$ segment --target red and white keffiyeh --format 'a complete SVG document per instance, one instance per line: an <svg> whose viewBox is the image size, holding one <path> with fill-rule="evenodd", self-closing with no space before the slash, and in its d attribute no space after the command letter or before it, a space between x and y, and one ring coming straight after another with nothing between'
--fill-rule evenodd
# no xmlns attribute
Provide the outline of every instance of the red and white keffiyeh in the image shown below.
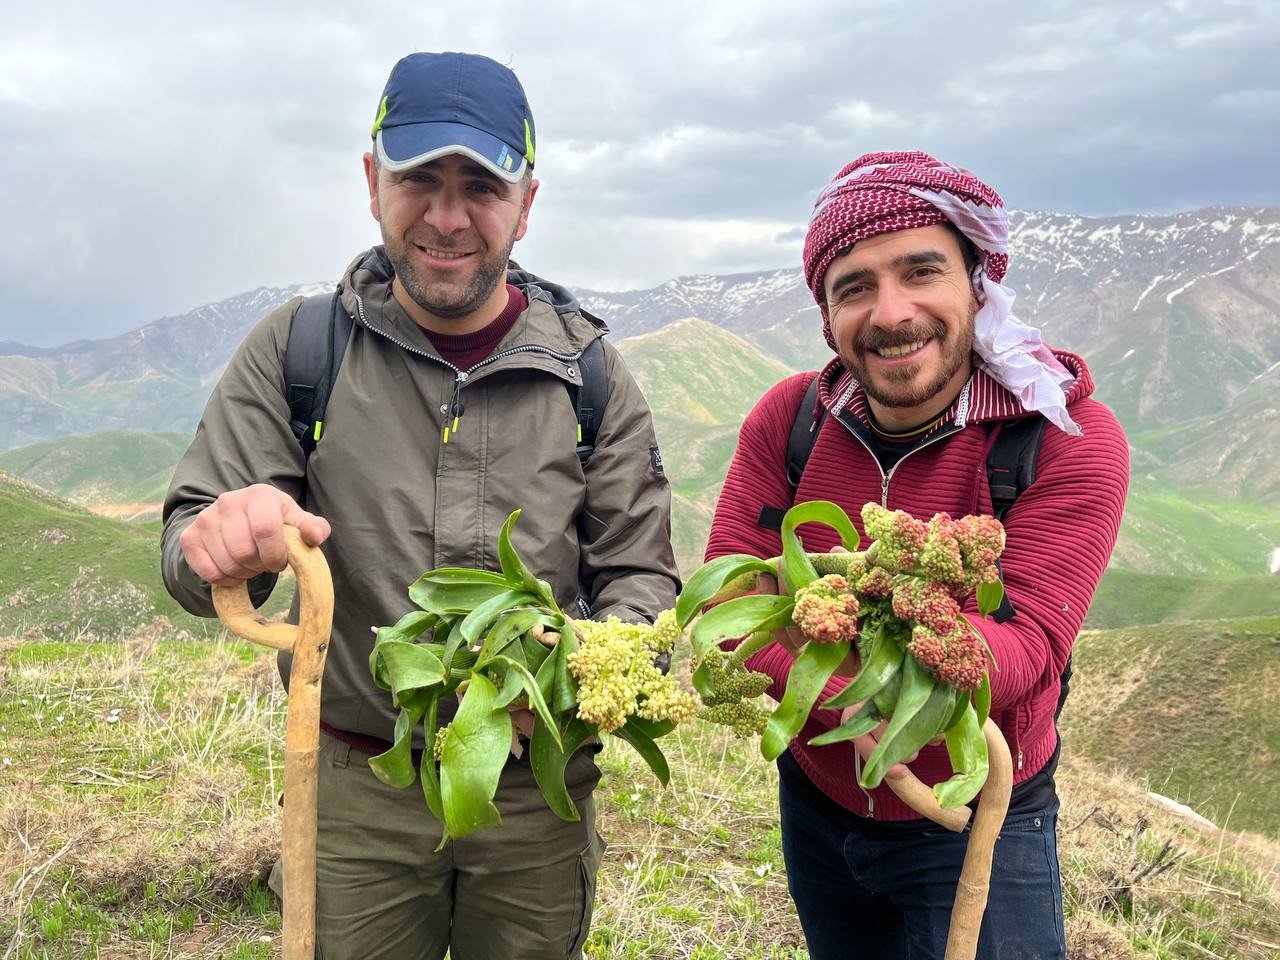
<svg viewBox="0 0 1280 960"><path fill-rule="evenodd" d="M1008 264L1008 219L1000 194L967 171L919 151L867 153L845 166L819 194L810 219L803 254L805 280L823 311L825 337L835 350L826 314L823 280L830 263L860 240L889 232L930 226L950 221L978 248L982 261L972 280L979 308L975 316L975 340L973 348L985 370L1020 399L1026 410L1038 410L1064 431L1078 435L1081 431L1067 413L1063 388L1074 380L1043 342L1038 330L1021 323L1011 313L1015 292L1001 283Z"/></svg>

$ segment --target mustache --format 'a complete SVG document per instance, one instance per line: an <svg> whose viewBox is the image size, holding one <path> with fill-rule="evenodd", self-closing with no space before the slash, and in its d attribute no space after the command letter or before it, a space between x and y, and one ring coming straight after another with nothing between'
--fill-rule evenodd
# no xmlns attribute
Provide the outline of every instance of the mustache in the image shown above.
<svg viewBox="0 0 1280 960"><path fill-rule="evenodd" d="M936 321L915 323L905 326L896 327L891 331L875 328L868 329L858 336L853 346L860 351L876 351L905 345L932 338L945 339L947 331L943 323Z"/></svg>

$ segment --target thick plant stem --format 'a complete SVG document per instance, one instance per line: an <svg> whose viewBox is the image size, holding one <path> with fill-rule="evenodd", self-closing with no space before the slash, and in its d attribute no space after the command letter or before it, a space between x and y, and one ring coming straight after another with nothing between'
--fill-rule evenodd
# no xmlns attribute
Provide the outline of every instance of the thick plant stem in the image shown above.
<svg viewBox="0 0 1280 960"><path fill-rule="evenodd" d="M736 668L745 666L745 662L748 658L768 645L773 640L773 631L769 630L755 632L747 636L730 654L728 660L728 665Z"/></svg>
<svg viewBox="0 0 1280 960"><path fill-rule="evenodd" d="M245 583L237 587L214 587L212 593L215 609L228 629L247 640L293 653L286 721L284 800L282 854L284 873L283 960L313 960L315 952L317 769L321 683L331 631L334 597L330 571L321 551L305 544L295 527L284 527L289 564L296 574L300 596L299 626L268 622L253 609Z"/></svg>

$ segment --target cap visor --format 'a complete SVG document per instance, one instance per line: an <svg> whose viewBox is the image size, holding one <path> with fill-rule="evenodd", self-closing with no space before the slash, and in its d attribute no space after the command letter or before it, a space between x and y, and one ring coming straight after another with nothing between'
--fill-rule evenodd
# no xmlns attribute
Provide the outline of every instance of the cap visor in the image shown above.
<svg viewBox="0 0 1280 960"><path fill-rule="evenodd" d="M380 164L393 172L405 170L451 154L461 154L476 161L507 182L517 183L525 172L526 161L523 155L495 137L468 125L451 123L402 124L380 130L376 138Z"/></svg>

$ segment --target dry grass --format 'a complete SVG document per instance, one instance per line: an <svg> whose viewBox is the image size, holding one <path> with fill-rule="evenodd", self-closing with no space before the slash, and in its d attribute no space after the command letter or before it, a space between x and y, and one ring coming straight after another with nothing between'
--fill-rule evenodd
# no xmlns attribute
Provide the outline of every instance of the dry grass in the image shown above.
<svg viewBox="0 0 1280 960"><path fill-rule="evenodd" d="M0 639L0 960L186 958L265 958L272 955L279 916L258 879L276 856L283 700L270 655L237 643L167 642L164 624L151 624L125 644L34 644ZM600 827L608 841L588 955L596 960L799 960L807 955L786 890L777 826L776 775L755 747L696 723L664 743L674 773L671 785L663 790L625 745L613 743L601 754ZM1205 957L1263 960L1280 951L1280 845L1265 838L1212 829L1178 817L1151 800L1142 786L1076 765L1062 770L1060 838L1070 953L1073 960Z"/></svg>

